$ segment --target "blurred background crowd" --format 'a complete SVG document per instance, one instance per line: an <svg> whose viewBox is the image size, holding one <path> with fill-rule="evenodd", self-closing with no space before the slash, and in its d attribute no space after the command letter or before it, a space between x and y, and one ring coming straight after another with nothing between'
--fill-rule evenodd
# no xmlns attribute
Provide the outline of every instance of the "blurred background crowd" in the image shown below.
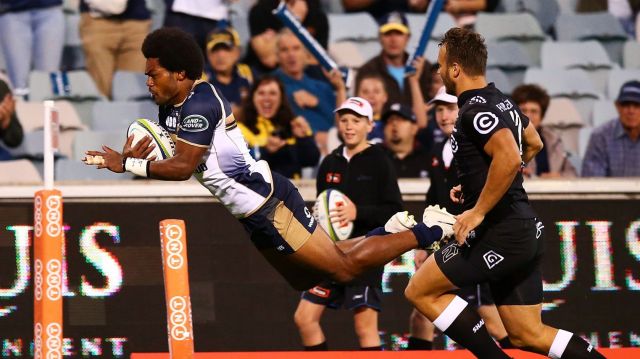
<svg viewBox="0 0 640 359"><path fill-rule="evenodd" d="M510 94L540 133L546 148L523 170L528 177L640 177L640 44L636 33L640 32L639 0L447 0L431 37L424 58L416 61L417 74L405 76L405 65L420 36L429 0L286 0L288 8L338 63L358 74L347 84L338 74L325 72L299 41L272 13L278 0L2 0L0 8L0 183L37 182L42 176L42 128L43 100L56 99L61 129L56 169L56 180L132 179L87 167L80 162L86 150L103 143L120 149L128 124L137 118L157 119L157 107L150 101L140 46L147 33L161 26L177 26L192 34L201 45L207 68L202 76L217 87L231 103L254 158L268 160L273 170L292 178L314 178L319 162L341 144L333 111L349 96L360 96L371 103L374 123L367 139L381 145L393 163L398 177L428 178L434 159L433 150L447 137L435 116L454 122L457 106L439 106L456 103L440 91L442 84L436 65L439 38L452 26L470 27L485 37L489 52L487 78L505 93Z"/></svg>

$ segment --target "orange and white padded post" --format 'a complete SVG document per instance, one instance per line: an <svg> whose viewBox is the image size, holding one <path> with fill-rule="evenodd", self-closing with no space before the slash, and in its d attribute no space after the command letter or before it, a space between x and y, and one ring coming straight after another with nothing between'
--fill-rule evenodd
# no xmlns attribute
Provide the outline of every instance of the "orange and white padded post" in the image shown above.
<svg viewBox="0 0 640 359"><path fill-rule="evenodd" d="M160 222L160 233L162 250L165 293L167 312L168 338L171 358L187 359L193 357L194 349L194 341L192 321L188 269L186 233L184 220L167 219Z"/></svg>
<svg viewBox="0 0 640 359"><path fill-rule="evenodd" d="M34 208L34 358L53 359L62 358L63 335L62 261L63 253L63 224L62 199L61 192L57 190L42 190L35 193Z"/></svg>

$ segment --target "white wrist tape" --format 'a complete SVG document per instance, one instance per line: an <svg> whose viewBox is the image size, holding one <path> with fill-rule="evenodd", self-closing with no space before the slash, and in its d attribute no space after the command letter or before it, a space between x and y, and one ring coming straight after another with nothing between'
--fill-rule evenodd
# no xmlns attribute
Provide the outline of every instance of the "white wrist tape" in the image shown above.
<svg viewBox="0 0 640 359"><path fill-rule="evenodd" d="M138 176L149 177L149 167L150 161L145 159L131 158L129 157L125 159L124 166L125 171L128 171Z"/></svg>

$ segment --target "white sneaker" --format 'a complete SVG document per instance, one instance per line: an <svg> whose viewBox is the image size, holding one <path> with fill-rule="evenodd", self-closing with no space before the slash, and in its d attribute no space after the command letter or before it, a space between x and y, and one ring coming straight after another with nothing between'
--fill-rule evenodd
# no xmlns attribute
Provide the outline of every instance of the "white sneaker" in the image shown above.
<svg viewBox="0 0 640 359"><path fill-rule="evenodd" d="M414 227L418 223L414 219L413 215L409 215L407 210L403 212L399 212L393 215L386 223L384 227L385 231L391 233L396 233L408 230Z"/></svg>
<svg viewBox="0 0 640 359"><path fill-rule="evenodd" d="M443 206L442 208L438 205L433 205L425 208L423 216L423 221L426 225L430 227L436 225L442 228L443 234L442 239L453 236L454 235L453 226L456 220L454 216L448 212Z"/></svg>

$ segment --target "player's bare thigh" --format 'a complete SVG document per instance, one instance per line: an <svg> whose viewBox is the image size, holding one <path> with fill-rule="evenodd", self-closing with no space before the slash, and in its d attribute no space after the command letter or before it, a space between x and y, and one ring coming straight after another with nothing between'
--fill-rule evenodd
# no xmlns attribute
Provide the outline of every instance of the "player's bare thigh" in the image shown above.
<svg viewBox="0 0 640 359"><path fill-rule="evenodd" d="M458 288L451 283L440 269L432 255L428 257L424 263L411 278L405 292L406 297L414 304L419 311L432 321L447 307L448 301L437 300L446 293Z"/></svg>
<svg viewBox="0 0 640 359"><path fill-rule="evenodd" d="M322 280L327 279L341 280L340 276L347 272L346 257L343 253L321 228L317 227L314 232L304 244L295 252L291 254L285 255L274 250L262 250L261 252L268 261L287 281L291 286L298 290L306 290L314 286Z"/></svg>

